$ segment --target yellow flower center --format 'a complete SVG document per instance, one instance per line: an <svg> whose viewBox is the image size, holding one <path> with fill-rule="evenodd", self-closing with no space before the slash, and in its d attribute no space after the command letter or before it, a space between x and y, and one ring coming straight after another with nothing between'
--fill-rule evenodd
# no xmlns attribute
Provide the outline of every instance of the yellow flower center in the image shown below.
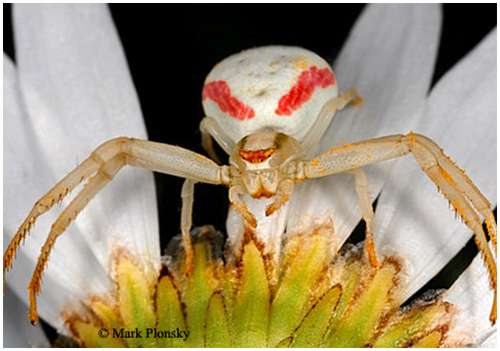
<svg viewBox="0 0 500 351"><path fill-rule="evenodd" d="M136 347L275 347L430 347L447 346L447 333L453 313L452 306L436 297L430 300L414 302L411 306L401 308L397 297L400 287L400 258L386 257L376 269L365 260L360 247L352 247L340 253L335 252L332 227L325 225L287 239L279 257L263 254L264 246L250 233L245 234L239 252L222 256L218 234L210 227L198 228L194 240L193 267L186 267L183 250L179 248L176 255L153 280L146 275L130 254L121 254L116 261L115 273L116 290L107 296L94 297L87 301L88 312L67 311L64 315L69 330L82 346L99 347L131 346Z"/></svg>

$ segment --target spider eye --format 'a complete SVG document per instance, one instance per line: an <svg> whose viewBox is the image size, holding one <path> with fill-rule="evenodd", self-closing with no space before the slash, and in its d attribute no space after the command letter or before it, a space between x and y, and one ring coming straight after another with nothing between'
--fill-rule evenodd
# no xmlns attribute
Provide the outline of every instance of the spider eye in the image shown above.
<svg viewBox="0 0 500 351"><path fill-rule="evenodd" d="M257 150L248 151L244 150L240 150L239 153L240 157L246 161L247 161L251 163L260 163L266 160L274 153L275 149L276 148L267 148L269 149Z"/></svg>

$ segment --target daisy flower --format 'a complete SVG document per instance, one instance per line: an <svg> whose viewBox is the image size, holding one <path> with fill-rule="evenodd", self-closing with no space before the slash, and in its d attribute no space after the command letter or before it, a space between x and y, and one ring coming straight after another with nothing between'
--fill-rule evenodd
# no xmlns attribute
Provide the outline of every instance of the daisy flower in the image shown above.
<svg viewBox="0 0 500 351"><path fill-rule="evenodd" d="M230 210L227 223L228 240L224 254L221 234L208 226L193 230L194 271L185 273L184 257L177 237L172 240L165 256L160 256L156 203L151 173L126 167L86 207L83 214L58 239L46 269L38 304L38 314L61 333L73 337L84 346L441 346L492 345L496 334L488 319L493 295L482 259L478 255L448 291L425 296L409 306L399 307L445 266L473 235L457 218L411 157L366 167L370 196L378 199L375 215L375 244L382 263L378 269L368 266L359 247L343 245L361 218L356 199L352 175L342 174L299 184L289 204L269 218L259 217L256 232L246 232L239 216ZM146 139L141 112L115 28L104 5L27 5L14 8L16 64L4 55L4 160L4 246L9 242L31 205L46 191L103 141L123 135ZM364 98L364 105L339 112L317 148L321 152L334 145L413 130L433 138L462 167L491 202L496 204L496 28L429 91L438 46L441 21L440 7L433 5L372 5L363 10L333 67L342 88L355 87ZM46 237L46 230L55 219L54 210L41 217L18 253L11 272L6 275L8 289L4 299L5 340L11 344L27 340L35 346L47 345L42 333L28 324L21 300L27 303L26 287ZM258 216L267 204L247 198L252 212Z"/></svg>

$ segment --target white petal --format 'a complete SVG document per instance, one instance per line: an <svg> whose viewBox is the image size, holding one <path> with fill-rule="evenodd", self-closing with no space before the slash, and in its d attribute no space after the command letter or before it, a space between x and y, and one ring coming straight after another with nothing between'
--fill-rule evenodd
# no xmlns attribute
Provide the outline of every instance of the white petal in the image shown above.
<svg viewBox="0 0 500 351"><path fill-rule="evenodd" d="M244 200L248 207L250 212L255 216L258 225L255 231L256 236L265 244L266 254L276 254L273 258L278 259L281 250L282 234L285 230L285 226L288 214L289 205L286 204L280 209L269 217L265 215L265 209L272 202L274 198L268 199L254 199L249 195L244 195ZM234 252L238 252L245 229L243 220L240 214L231 207L229 210L226 222L226 228L228 235L229 244Z"/></svg>
<svg viewBox="0 0 500 351"><path fill-rule="evenodd" d="M8 286L4 286L3 307L4 305L3 334L3 347L9 348L18 347L50 347L49 343L43 331L39 325L34 327L30 323L27 318L27 310L26 306L21 300L17 298Z"/></svg>
<svg viewBox="0 0 500 351"><path fill-rule="evenodd" d="M489 35L480 45L441 79L431 93L427 107L421 121L415 130L434 139L457 164L464 169L486 197L496 203L496 32ZM379 200L376 215L376 242L381 254L395 253L407 259L408 285L403 294L403 298L409 297L438 272L469 240L471 233L456 217L441 194L437 192L436 187L420 169L411 156L406 159L398 161L385 185Z"/></svg>
<svg viewBox="0 0 500 351"><path fill-rule="evenodd" d="M76 161L84 159L96 146L110 138L122 135L147 138L140 109L120 43L107 8L103 5L71 5L51 4L47 5L23 5L15 7L14 16L17 55L22 89L31 120L47 154L47 158L57 177L61 177L75 165ZM89 206L77 222L83 226L91 244L102 247L100 261L106 265L107 246L112 235L123 244L130 245L136 253L148 256L159 262L159 248L156 205L152 173L140 170L127 170L120 173L113 181Z"/></svg>
<svg viewBox="0 0 500 351"><path fill-rule="evenodd" d="M334 66L339 83L343 89L356 88L364 98L364 104L360 107L352 107L338 113L322 140L321 151L335 145L395 133L405 132L413 128L429 88L438 46L441 20L440 8L436 5L378 5L369 5L358 20ZM309 222L308 217L313 219L326 213L333 221L337 235L342 240L349 235L361 217L356 200L353 177L347 174L340 174L316 181L309 181L297 187L290 213L290 229ZM376 197L381 188L392 162L366 167L372 199Z"/></svg>
<svg viewBox="0 0 500 351"><path fill-rule="evenodd" d="M494 331L495 327L491 326L489 319L493 298L493 290L490 286L489 282L488 273L479 254L478 254L471 264L447 292L444 297L445 300L455 305L458 309L455 323L450 331L450 336L457 339L461 338L475 345L483 343Z"/></svg>
<svg viewBox="0 0 500 351"><path fill-rule="evenodd" d="M17 54L23 101L15 87L15 73L11 70L12 102L5 102L5 154L4 203L8 203L4 215L4 233L12 235L34 202L101 142L118 135L146 136L140 110L115 29L105 7L93 5L22 5L14 9ZM159 264L159 247L156 206L152 176L149 172L127 170L122 172L88 207L56 244L45 275L39 307L40 314L56 327L61 327L57 309L74 297L83 298L89 293L103 293L111 286L107 278L109 247L117 241L151 263ZM30 262L15 262L13 272L7 277L21 297L25 298L28 279L41 246L55 217L52 213L41 219L24 247L25 256ZM26 107L28 115L18 108L19 104ZM9 83L4 79L4 94ZM16 264L23 269L16 272Z"/></svg>
<svg viewBox="0 0 500 351"><path fill-rule="evenodd" d="M46 157L41 151L39 141L34 135L34 130L22 106L15 68L8 58L4 56L4 161L6 166L4 170L4 240L9 240L43 189L47 189L54 184L55 178L49 167L46 166ZM96 259L92 250L76 228L71 227L66 235L59 240L47 268L40 297L39 311L41 316L56 327L62 327L57 306L67 302L67 298L84 298L86 293L97 292L105 292L110 286L106 269ZM14 264L14 269L6 275L6 279L20 298L27 300L26 288L42 245L56 214L52 212L42 217L32 234L24 244Z"/></svg>
<svg viewBox="0 0 500 351"><path fill-rule="evenodd" d="M491 332L491 334L486 337L481 343L480 341L479 347L484 348L496 348L497 342L497 337L498 335L496 329L495 330Z"/></svg>

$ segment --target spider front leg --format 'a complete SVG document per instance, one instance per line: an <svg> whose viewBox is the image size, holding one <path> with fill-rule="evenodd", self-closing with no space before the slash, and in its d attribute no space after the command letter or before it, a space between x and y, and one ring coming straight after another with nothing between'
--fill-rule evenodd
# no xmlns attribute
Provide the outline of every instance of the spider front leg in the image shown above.
<svg viewBox="0 0 500 351"><path fill-rule="evenodd" d="M62 180L55 185L50 191L37 201L26 218L23 222L10 242L4 254L3 260L4 266L4 272L9 270L15 257L17 249L24 240L28 234L38 217L42 215L52 208L54 204L63 200L66 195L82 182L90 177L104 162L99 155L99 151L97 150L93 154L81 163L76 169L71 172Z"/></svg>
<svg viewBox="0 0 500 351"><path fill-rule="evenodd" d="M38 319L37 310L37 304L36 297L40 291L42 275L48 260L49 255L54 245L56 240L67 228L88 203L113 177L125 163L124 157L118 154L97 171L95 175L91 177L89 181L80 192L61 213L51 227L50 233L43 246L30 282L28 287L29 299L29 318L32 324L36 323Z"/></svg>
<svg viewBox="0 0 500 351"><path fill-rule="evenodd" d="M488 245L485 233L482 226L481 215L487 224L487 231L496 250L496 224L490 203L461 169L455 165L433 141L422 135L410 133L406 135L397 135L373 139L352 144L332 148L311 160L294 167L303 171L297 172L297 178L315 178L348 171L370 164L402 156L411 153L415 158L423 170L444 195L467 226L473 231L475 240L484 260L489 273L490 283L495 293L490 319L493 324L496 320L496 276L497 272L495 259Z"/></svg>
<svg viewBox="0 0 500 351"><path fill-rule="evenodd" d="M36 296L40 292L42 274L56 240L66 229L88 203L106 184L110 182L116 173L126 164L181 177L186 178L193 182L201 182L213 184L230 184L230 178L226 168L217 166L214 162L203 156L179 147L147 141L123 137L110 140L100 146L81 164L64 178L51 190L37 202L34 208L18 230L4 255L4 270L10 267L17 248L38 216L47 211L54 203L56 199L61 199L72 189L85 179L91 177L84 187L61 213L52 226L48 237L42 248L37 264L28 288L29 292L30 306L29 317L33 324L37 321ZM192 207L192 198L189 199L190 182L183 193L187 208ZM187 216L184 212L182 222L183 234L186 235L185 227L190 225L190 219L186 220ZM183 239L189 258L190 252L189 239Z"/></svg>

